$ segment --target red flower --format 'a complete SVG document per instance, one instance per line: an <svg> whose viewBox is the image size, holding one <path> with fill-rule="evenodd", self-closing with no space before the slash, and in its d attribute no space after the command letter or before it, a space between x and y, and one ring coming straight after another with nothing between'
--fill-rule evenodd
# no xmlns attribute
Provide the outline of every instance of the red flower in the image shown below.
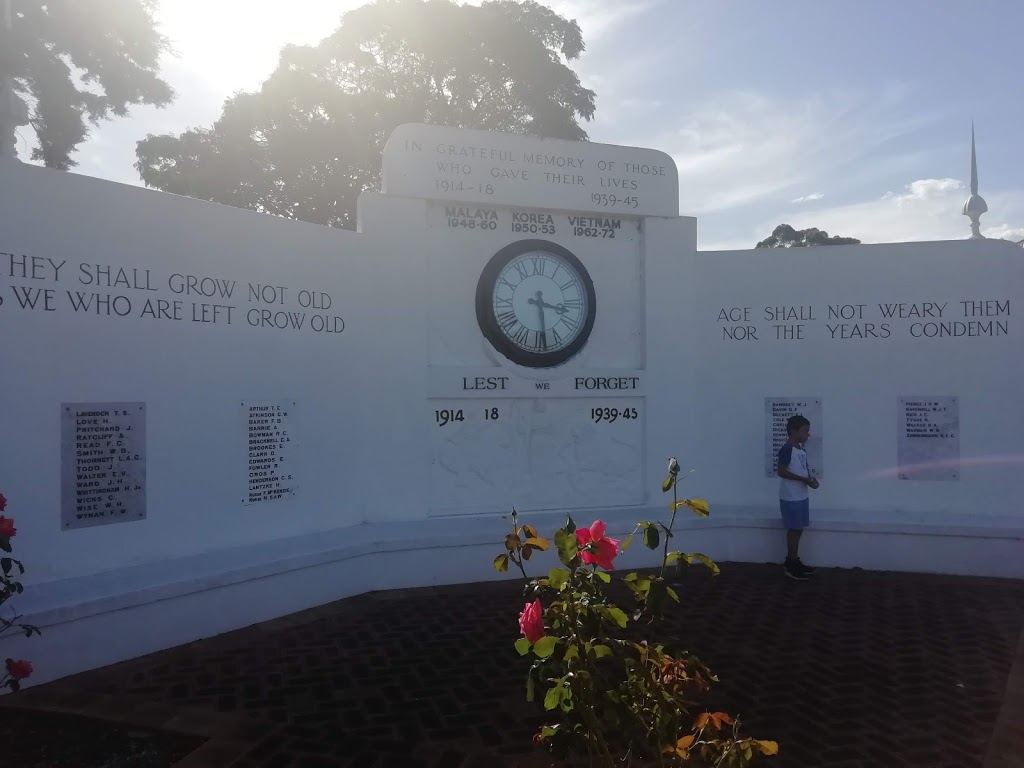
<svg viewBox="0 0 1024 768"><path fill-rule="evenodd" d="M13 519L4 517L5 516L0 515L0 537L13 538L16 534L16 530Z"/></svg>
<svg viewBox="0 0 1024 768"><path fill-rule="evenodd" d="M2 495L4 494L0 494L0 512L4 511L6 509L7 499Z"/></svg>
<svg viewBox="0 0 1024 768"><path fill-rule="evenodd" d="M589 529L581 528L576 530L577 542L582 551L589 544L594 543L596 547L591 551L585 551L581 552L584 563L599 566L607 570L614 570L613 559L618 553L618 540L605 537L606 524L599 520L594 522Z"/></svg>
<svg viewBox="0 0 1024 768"><path fill-rule="evenodd" d="M15 680L19 680L27 678L32 674L33 668L31 662L24 660L15 661L11 659L6 659L6 667L8 675Z"/></svg>
<svg viewBox="0 0 1024 768"><path fill-rule="evenodd" d="M538 598L532 604L527 603L519 617L519 623L523 636L532 644L534 644L546 635L543 622L543 606Z"/></svg>

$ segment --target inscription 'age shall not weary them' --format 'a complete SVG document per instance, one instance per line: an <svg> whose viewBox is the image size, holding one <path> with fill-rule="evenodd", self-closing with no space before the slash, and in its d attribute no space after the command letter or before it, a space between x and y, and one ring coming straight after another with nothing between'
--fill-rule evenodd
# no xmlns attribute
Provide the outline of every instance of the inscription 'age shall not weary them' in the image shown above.
<svg viewBox="0 0 1024 768"><path fill-rule="evenodd" d="M750 307L719 307L716 320L722 326L721 339L727 341L800 341L814 337L837 340L870 339L886 340L899 335L915 338L990 337L1007 336L1010 330L1011 303L1009 299L967 299L955 301L932 301L861 304L831 304L821 307L810 305L767 305L757 309Z"/></svg>

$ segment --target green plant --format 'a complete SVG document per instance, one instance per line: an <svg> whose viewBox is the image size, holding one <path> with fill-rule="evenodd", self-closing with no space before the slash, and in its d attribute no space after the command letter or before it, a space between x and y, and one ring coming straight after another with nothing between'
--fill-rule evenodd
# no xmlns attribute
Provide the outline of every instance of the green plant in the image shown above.
<svg viewBox="0 0 1024 768"><path fill-rule="evenodd" d="M24 574L25 569L20 561L10 557L2 556L0 562L0 608L14 595L23 593L23 585L12 576L16 567L19 575ZM0 689L9 688L16 692L20 687L20 681L32 674L32 664L25 660L15 660L7 658L4 667L0 672ZM13 519L0 515L0 550L9 555L12 551L11 539L17 534ZM13 629L24 632L26 637L30 637L33 633L40 634L37 627L19 622L20 615L15 614L9 619L0 616L0 636ZM7 499L0 493L0 512L6 511Z"/></svg>
<svg viewBox="0 0 1024 768"><path fill-rule="evenodd" d="M523 593L529 601L520 615L521 638L514 645L521 656L534 656L525 681L528 701L542 700L545 710L557 715L557 720L543 725L535 738L561 757L586 754L605 768L639 763L671 766L683 764L735 768L749 765L760 756L778 754L776 742L741 737L739 720L723 712L709 712L699 703L717 677L694 655L639 637L642 618L653 628L666 607L680 599L664 578L668 566L701 563L717 575L720 569L708 556L668 550L678 510L686 508L705 518L711 513L706 500L678 498L679 464L672 457L662 492L673 491L670 524L642 521L623 543L608 537L605 524L598 519L588 528L577 528L570 515L552 538L561 566L550 569L546 577L529 581ZM631 613L614 603L609 595L615 558L640 531L646 547L656 551L664 540L660 571L655 574L630 573L621 580L637 602ZM504 573L513 562L528 579L523 563L550 545L532 526L520 524L518 512L512 510L512 532L505 538L505 552L495 559L495 568Z"/></svg>

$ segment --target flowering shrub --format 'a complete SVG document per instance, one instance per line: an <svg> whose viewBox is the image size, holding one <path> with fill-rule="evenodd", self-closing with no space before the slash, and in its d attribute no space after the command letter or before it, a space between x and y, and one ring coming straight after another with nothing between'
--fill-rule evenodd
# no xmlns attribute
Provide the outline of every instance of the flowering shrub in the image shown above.
<svg viewBox="0 0 1024 768"><path fill-rule="evenodd" d="M672 766L681 764L736 768L749 765L760 756L778 754L777 743L740 736L740 721L723 712L708 712L699 702L717 677L694 655L639 637L640 620L655 627L669 601L679 603L679 597L664 578L669 565L703 564L717 576L719 567L702 553L668 552L677 512L684 508L707 518L710 506L702 499L678 499L679 464L672 457L662 491L673 491L671 523L641 522L623 543L606 536L606 525L598 519L588 528L577 528L571 517L554 533L553 543L562 567L552 568L545 577L529 581L524 591L528 601L519 617L522 636L514 645L521 656L533 655L526 682L527 700L542 698L545 710L559 715L557 720L544 725L534 738L560 757L585 753L607 768L638 763ZM607 594L616 557L629 546L636 533L641 533L645 546L656 551L664 535L661 569L656 575L629 574L620 579L637 601L631 612L615 604ZM527 577L524 562L552 545L531 526L520 524L518 513L512 510L512 532L505 537L505 552L494 559L496 569L505 573L513 563Z"/></svg>
<svg viewBox="0 0 1024 768"><path fill-rule="evenodd" d="M23 585L11 576L16 567L19 575L24 574L24 568L21 562L10 557L0 557L0 608L15 594L22 594ZM16 692L20 687L20 681L30 676L33 670L30 661L6 659L4 672L0 674L0 690L7 687ZM11 539L16 536L17 530L12 519L0 514L0 550L8 554L12 553ZM34 633L39 634L38 628L19 622L20 616L15 614L9 619L0 615L0 636L13 629L24 632L28 638ZM6 511L7 499L0 493L0 513Z"/></svg>

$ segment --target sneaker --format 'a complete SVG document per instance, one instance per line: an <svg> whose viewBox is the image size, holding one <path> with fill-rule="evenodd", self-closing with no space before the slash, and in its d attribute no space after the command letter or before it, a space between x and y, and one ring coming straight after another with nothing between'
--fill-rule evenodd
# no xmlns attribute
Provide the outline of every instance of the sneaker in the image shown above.
<svg viewBox="0 0 1024 768"><path fill-rule="evenodd" d="M799 566L797 561L792 561L788 560L784 564L784 572L787 577L796 580L807 580L807 575Z"/></svg>
<svg viewBox="0 0 1024 768"><path fill-rule="evenodd" d="M801 570L807 575L813 575L815 572L815 568L805 565L798 557L795 561L796 566Z"/></svg>

